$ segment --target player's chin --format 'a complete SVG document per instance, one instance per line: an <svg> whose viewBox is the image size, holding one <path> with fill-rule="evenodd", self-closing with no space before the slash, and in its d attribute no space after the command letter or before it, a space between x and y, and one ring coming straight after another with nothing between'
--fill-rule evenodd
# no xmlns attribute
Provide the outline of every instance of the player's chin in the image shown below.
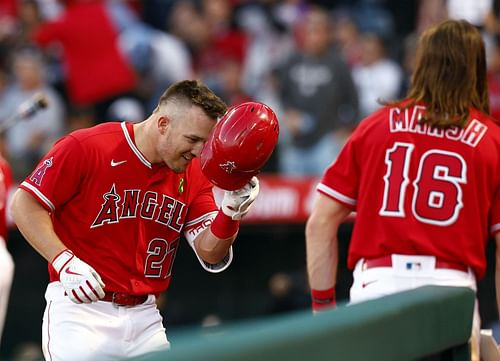
<svg viewBox="0 0 500 361"><path fill-rule="evenodd" d="M190 159L187 159L183 157L181 157L178 162L177 162L170 168L176 173L180 173L184 172L191 161Z"/></svg>

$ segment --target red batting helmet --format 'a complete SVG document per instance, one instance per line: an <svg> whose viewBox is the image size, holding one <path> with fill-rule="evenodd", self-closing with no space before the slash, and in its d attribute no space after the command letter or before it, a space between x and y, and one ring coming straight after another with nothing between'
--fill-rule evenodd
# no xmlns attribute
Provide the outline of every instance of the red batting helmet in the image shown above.
<svg viewBox="0 0 500 361"><path fill-rule="evenodd" d="M234 190L242 188L252 177L258 173L270 157L278 140L279 128L277 117L271 108L264 104L256 102L247 102L230 108L218 122L215 126L201 153L200 160L202 170L205 176L215 185L226 190Z"/></svg>

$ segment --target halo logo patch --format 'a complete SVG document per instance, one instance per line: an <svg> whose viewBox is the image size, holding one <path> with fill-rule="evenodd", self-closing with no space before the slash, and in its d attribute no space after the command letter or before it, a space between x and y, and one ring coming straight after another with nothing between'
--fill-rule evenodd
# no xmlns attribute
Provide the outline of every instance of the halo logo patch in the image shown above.
<svg viewBox="0 0 500 361"><path fill-rule="evenodd" d="M42 181L47 169L53 165L53 157L49 159L44 160L42 164L34 171L30 178L30 180L38 186L41 186Z"/></svg>
<svg viewBox="0 0 500 361"><path fill-rule="evenodd" d="M231 174L232 172L236 167L236 165L234 161L226 161L226 162L219 165L225 172Z"/></svg>

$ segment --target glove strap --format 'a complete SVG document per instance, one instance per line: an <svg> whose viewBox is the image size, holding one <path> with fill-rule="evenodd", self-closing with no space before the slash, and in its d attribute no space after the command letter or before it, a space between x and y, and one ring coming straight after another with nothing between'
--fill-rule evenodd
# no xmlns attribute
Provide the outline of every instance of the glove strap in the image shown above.
<svg viewBox="0 0 500 361"><path fill-rule="evenodd" d="M230 238L236 234L239 229L240 221L234 220L230 217L226 215L223 211L219 210L218 214L213 221L210 228L212 232L217 238L222 239L226 239Z"/></svg>
<svg viewBox="0 0 500 361"><path fill-rule="evenodd" d="M62 251L53 259L52 263L52 266L56 271L59 274L61 270L74 256L74 254L68 249L66 249Z"/></svg>
<svg viewBox="0 0 500 361"><path fill-rule="evenodd" d="M319 290L311 289L312 303L312 311L319 311L324 310L330 308L334 308L336 305L336 294L334 288L323 290Z"/></svg>

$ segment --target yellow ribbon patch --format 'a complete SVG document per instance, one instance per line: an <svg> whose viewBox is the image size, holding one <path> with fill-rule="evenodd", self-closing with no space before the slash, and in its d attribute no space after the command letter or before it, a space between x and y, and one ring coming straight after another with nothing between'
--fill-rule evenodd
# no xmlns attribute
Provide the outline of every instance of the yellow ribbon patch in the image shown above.
<svg viewBox="0 0 500 361"><path fill-rule="evenodd" d="M183 193L184 189L184 180L185 179L181 178L179 179L178 192L179 193Z"/></svg>

